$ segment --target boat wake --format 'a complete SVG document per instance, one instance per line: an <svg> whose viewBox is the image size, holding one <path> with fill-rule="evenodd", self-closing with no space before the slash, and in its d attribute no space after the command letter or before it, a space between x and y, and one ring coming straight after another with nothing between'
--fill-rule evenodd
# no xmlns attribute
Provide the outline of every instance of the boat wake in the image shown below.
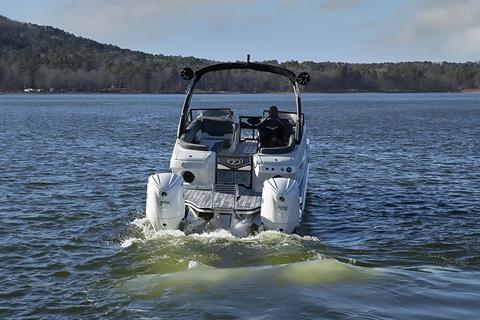
<svg viewBox="0 0 480 320"><path fill-rule="evenodd" d="M240 288L263 287L267 289L289 286L309 286L314 287L345 282L360 281L372 278L374 274L370 271L343 263L333 259L319 259L278 265L254 266L231 268L218 268L193 262L189 264L190 268L184 271L162 274L156 274L140 275L125 282L123 288L127 294L131 296L151 298L164 295L166 293L198 292L199 293L217 289L224 290Z"/></svg>
<svg viewBox="0 0 480 320"><path fill-rule="evenodd" d="M154 231L147 219L135 219L131 224L135 235L124 240L121 245L124 249L124 253L139 256L145 261L136 276L125 281L123 287L128 296L151 297L159 296L172 291L203 291L218 288L232 288L258 286L269 287L287 285L314 286L325 285L347 281L359 281L373 276L377 271L358 267L330 258L323 254L325 248L317 237L289 234L273 231L264 231L252 236L241 238L236 237L226 230L221 230L196 234L186 234L178 230Z"/></svg>

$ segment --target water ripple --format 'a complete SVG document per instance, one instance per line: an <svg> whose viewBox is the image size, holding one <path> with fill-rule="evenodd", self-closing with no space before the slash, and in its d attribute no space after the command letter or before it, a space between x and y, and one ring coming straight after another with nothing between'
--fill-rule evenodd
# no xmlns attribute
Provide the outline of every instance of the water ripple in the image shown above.
<svg viewBox="0 0 480 320"><path fill-rule="evenodd" d="M306 213L296 236L269 232L238 240L226 231L188 236L179 231L154 233L143 218L146 179L150 173L167 170L182 98L178 95L2 95L0 103L0 292L0 317L53 319L68 318L247 318L270 319L280 318L447 319L474 318L478 313L480 262L480 232L478 228L480 205L480 112L478 95L446 94L367 94L333 95L306 94L303 99L312 148L310 182ZM230 106L240 113L249 114L275 104L282 108L292 103L290 95L201 95L194 100L196 106Z"/></svg>

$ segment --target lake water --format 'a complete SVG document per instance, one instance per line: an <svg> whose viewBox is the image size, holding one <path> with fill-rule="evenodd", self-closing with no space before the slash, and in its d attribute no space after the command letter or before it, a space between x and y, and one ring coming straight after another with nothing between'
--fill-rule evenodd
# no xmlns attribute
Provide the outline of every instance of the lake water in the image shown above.
<svg viewBox="0 0 480 320"><path fill-rule="evenodd" d="M0 95L0 317L4 319L24 318L41 319L83 318L126 319L130 318L281 319L466 319L479 318L480 311L480 94L307 94L302 97L312 147L309 193L306 212L296 235L265 232L253 237L236 239L224 231L186 236L180 232L152 233L143 216L148 174L167 170L183 95ZM227 106L242 114L254 114L272 105L288 106L293 97L285 94L239 95L198 95L195 106Z"/></svg>

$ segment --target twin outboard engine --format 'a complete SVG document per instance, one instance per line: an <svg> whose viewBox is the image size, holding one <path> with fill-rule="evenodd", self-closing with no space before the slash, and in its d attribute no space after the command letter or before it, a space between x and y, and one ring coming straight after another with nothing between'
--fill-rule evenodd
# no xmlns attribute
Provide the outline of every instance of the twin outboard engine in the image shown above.
<svg viewBox="0 0 480 320"><path fill-rule="evenodd" d="M282 177L278 177L265 180L263 185L261 213L261 221L267 230L274 230L287 233L292 233L299 222L301 215L299 197L299 186L296 180Z"/></svg>
<svg viewBox="0 0 480 320"><path fill-rule="evenodd" d="M147 186L146 215L155 231L162 230L177 230L185 216L185 200L184 195L183 180L181 176L171 173L157 173L149 177ZM277 177L265 180L263 184L262 197L262 204L260 212L260 218L262 223L266 230L273 230L288 233L292 233L300 221L301 215L299 196L299 186L296 180L289 178ZM247 226L253 222L249 220L243 222L247 222Z"/></svg>
<svg viewBox="0 0 480 320"><path fill-rule="evenodd" d="M156 173L158 174L151 175L148 180L146 206L146 216L156 231L163 229L168 229L173 230L178 229L181 222L185 215L185 206L183 184L183 179L178 175L171 173Z"/></svg>

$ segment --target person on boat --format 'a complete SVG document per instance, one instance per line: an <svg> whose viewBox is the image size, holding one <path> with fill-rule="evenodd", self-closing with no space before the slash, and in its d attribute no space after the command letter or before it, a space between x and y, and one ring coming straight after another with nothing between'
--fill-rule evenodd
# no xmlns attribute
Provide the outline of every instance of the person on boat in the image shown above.
<svg viewBox="0 0 480 320"><path fill-rule="evenodd" d="M283 119L278 116L278 108L275 106L271 106L268 111L268 116L255 126L258 129L260 137L260 145L267 148L274 147L279 147L288 145L290 136L293 134L293 129L291 124L287 119Z"/></svg>

